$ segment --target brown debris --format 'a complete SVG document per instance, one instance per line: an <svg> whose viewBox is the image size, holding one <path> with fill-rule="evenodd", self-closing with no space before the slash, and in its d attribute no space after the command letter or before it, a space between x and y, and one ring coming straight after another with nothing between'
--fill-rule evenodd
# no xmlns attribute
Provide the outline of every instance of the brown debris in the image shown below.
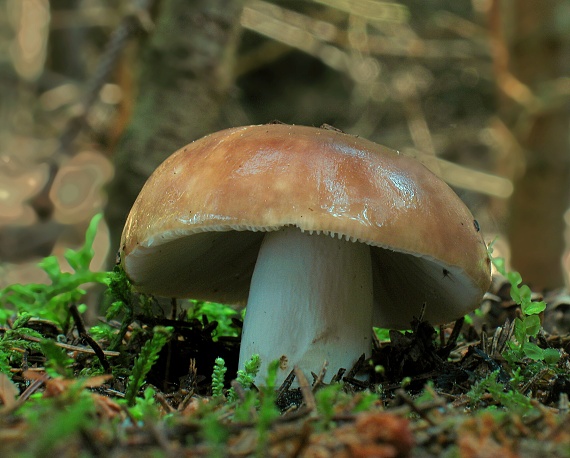
<svg viewBox="0 0 570 458"><path fill-rule="evenodd" d="M331 457L367 457L392 458L409 456L414 445L414 440L407 420L392 414L381 412L370 412L357 415L354 421L338 427L332 431L315 434L310 437L308 446L300 453L300 457L312 457L316 456Z"/></svg>
<svg viewBox="0 0 570 458"><path fill-rule="evenodd" d="M465 458L517 458L519 455L515 452L513 441L508 438L490 414L484 414L476 418L471 418L465 421L459 429L458 434L458 444L460 455Z"/></svg>

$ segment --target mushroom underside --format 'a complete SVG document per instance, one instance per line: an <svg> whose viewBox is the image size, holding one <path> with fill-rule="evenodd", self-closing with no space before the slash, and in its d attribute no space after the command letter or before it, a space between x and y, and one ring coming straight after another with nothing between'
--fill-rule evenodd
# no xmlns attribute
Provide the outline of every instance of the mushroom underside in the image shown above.
<svg viewBox="0 0 570 458"><path fill-rule="evenodd" d="M318 371L325 359L329 362L331 375L341 367L348 369L361 354L371 352L371 325L402 329L409 328L412 319L419 316L425 303L425 318L433 324L451 321L462 316L475 306L480 290L460 269L430 258L415 256L323 234L303 233L293 225L270 232L235 231L199 233L176 239L172 234L163 235L160 243L153 242L134 250L125 261L126 270L142 292L148 291L161 296L160 290L168 284L169 293L165 295L243 304L249 295L240 359L240 368L255 353L261 354L263 365L260 374L264 377L266 364L275 359L281 360L282 379L295 364L307 371ZM137 261L152 252L153 264Z"/></svg>
<svg viewBox="0 0 570 458"><path fill-rule="evenodd" d="M225 231L205 232L181 234L180 231L164 234L161 238L155 237L152 242L141 243L124 260L125 270L139 291L165 297L188 297L241 306L245 305L249 293L251 280L265 232L244 230L238 231L229 229ZM418 317L425 303L424 318L434 324L449 322L459 318L476 307L482 292L472 279L460 268L429 257L423 257L371 245L374 294L374 326L408 330L413 317Z"/></svg>

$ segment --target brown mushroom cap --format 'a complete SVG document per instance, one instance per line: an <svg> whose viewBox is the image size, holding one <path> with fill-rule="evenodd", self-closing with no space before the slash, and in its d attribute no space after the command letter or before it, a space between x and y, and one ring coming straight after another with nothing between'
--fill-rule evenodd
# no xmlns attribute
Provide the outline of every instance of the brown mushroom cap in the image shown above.
<svg viewBox="0 0 570 458"><path fill-rule="evenodd" d="M328 234L371 245L375 299L379 304L378 325L405 328L426 303L425 317L434 324L454 320L475 308L490 283L490 263L485 244L471 213L450 187L416 160L362 138L327 129L276 124L227 129L207 136L180 149L163 162L148 180L132 208L122 235L121 257L126 273L139 291L167 297L186 297L230 303L242 303L247 299L251 278L264 233L286 226L295 226L304 231Z"/></svg>

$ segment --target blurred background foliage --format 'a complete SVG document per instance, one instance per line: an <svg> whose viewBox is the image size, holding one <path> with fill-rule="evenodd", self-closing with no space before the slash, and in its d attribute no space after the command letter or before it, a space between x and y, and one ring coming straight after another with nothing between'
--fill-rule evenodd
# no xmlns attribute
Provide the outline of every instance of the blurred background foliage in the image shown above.
<svg viewBox="0 0 570 458"><path fill-rule="evenodd" d="M78 247L92 214L106 212L95 245L94 270L111 266L126 215L138 191L152 170L174 150L208 133L225 127L273 121L319 126L325 123L417 157L455 189L475 214L488 241L498 236L497 248L535 289L563 286L568 276L570 149L570 2L564 0L416 0L400 1L358 0L192 0L0 0L0 287L16 282L45 281L35 263L48 254L62 255L66 247Z"/></svg>

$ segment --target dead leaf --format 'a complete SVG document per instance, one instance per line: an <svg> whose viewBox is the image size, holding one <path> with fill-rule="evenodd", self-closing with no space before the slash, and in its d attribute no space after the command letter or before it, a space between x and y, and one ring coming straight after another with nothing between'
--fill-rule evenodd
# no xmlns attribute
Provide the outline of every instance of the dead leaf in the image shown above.
<svg viewBox="0 0 570 458"><path fill-rule="evenodd" d="M16 401L16 397L19 393L19 389L11 380L6 374L0 372L0 399L5 407L9 409L15 405Z"/></svg>

